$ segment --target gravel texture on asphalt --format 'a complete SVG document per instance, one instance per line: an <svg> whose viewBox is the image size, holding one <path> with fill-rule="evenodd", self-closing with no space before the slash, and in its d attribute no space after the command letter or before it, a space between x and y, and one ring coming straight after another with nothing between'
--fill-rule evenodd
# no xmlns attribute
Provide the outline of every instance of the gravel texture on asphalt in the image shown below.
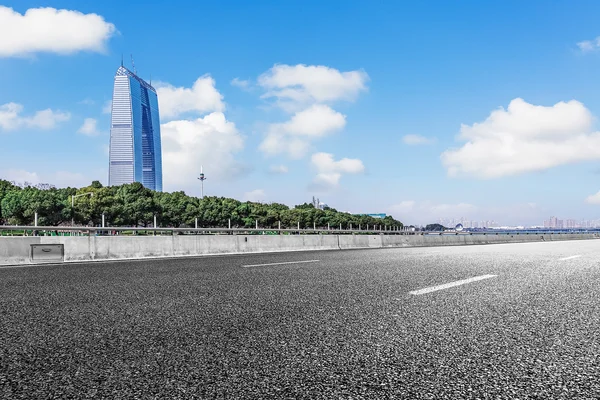
<svg viewBox="0 0 600 400"><path fill-rule="evenodd" d="M0 269L0 397L9 399L118 398L154 399L229 398L270 399L600 399L600 240L449 247L308 252L60 265ZM409 291L488 274L496 277L422 295L410 295ZM310 260L319 262L248 267L242 265ZM560 261L575 254L581 257Z"/></svg>

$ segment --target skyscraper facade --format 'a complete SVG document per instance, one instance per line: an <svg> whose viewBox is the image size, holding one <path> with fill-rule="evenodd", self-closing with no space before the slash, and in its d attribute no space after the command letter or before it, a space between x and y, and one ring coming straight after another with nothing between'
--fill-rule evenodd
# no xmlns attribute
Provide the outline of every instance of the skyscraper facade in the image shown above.
<svg viewBox="0 0 600 400"><path fill-rule="evenodd" d="M153 87L134 73L121 65L118 69L115 76L112 102L109 159L109 186L138 182L142 183L145 187L157 191L162 191L162 159L160 125L157 94Z"/></svg>

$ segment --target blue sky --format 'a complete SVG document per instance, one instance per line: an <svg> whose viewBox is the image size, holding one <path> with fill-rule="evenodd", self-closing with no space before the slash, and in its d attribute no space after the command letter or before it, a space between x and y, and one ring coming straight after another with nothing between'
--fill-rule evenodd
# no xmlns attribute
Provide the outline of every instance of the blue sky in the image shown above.
<svg viewBox="0 0 600 400"><path fill-rule="evenodd" d="M272 1L170 2L168 7L130 2L22 1L0 4L0 126L0 177L12 180L83 186L95 179L107 183L110 114L103 112L112 95L112 80L123 53L126 67L131 68L130 53L139 74L158 88L162 127L165 190L200 195L197 177L202 164L206 173L205 194L298 205L316 196L337 209L359 213L387 212L406 223L424 224L440 218L494 219L504 224L538 224L553 215L563 218L600 219L600 137L597 118L600 114L600 47L597 43L599 3L592 1L466 1L462 2Z"/></svg>

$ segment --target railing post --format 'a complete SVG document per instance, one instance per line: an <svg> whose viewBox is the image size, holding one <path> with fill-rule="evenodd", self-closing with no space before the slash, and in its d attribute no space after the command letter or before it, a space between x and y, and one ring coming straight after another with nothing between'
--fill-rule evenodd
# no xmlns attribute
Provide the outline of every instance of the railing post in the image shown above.
<svg viewBox="0 0 600 400"><path fill-rule="evenodd" d="M195 229L198 229L198 218L195 218Z"/></svg>
<svg viewBox="0 0 600 400"><path fill-rule="evenodd" d="M280 231L281 227L281 221L278 221L278 228Z"/></svg>
<svg viewBox="0 0 600 400"><path fill-rule="evenodd" d="M313 222L313 230L317 231L316 230L316 222Z"/></svg>
<svg viewBox="0 0 600 400"><path fill-rule="evenodd" d="M340 222L340 232L342 229L342 224Z"/></svg>
<svg viewBox="0 0 600 400"><path fill-rule="evenodd" d="M327 227L328 232L330 229L330 225L328 222Z"/></svg>
<svg viewBox="0 0 600 400"><path fill-rule="evenodd" d="M258 231L258 220L255 220L255 227Z"/></svg>
<svg viewBox="0 0 600 400"><path fill-rule="evenodd" d="M231 229L231 219L229 219L228 222L228 228Z"/></svg>
<svg viewBox="0 0 600 400"><path fill-rule="evenodd" d="M300 231L300 223L298 220L297 227L298 231Z"/></svg>
<svg viewBox="0 0 600 400"><path fill-rule="evenodd" d="M38 214L39 213L35 212L34 219L34 226L37 227L38 225Z"/></svg>
<svg viewBox="0 0 600 400"><path fill-rule="evenodd" d="M102 213L102 228L105 228L105 215L106 214Z"/></svg>

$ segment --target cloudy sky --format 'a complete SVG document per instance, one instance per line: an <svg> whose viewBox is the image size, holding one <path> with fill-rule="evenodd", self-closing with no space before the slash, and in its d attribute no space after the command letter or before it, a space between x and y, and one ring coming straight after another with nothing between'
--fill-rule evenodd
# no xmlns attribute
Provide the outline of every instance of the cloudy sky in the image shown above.
<svg viewBox="0 0 600 400"><path fill-rule="evenodd" d="M504 224L539 224L553 214L561 218L600 219L600 78L600 29L597 22L600 3L563 1L380 2L360 1L238 1L202 2L174 0L165 6L108 0L100 2L18 0L0 6L0 179L82 186L96 179L107 184L110 104L113 77L123 55L126 67L132 68L132 54L138 74L151 82L158 90L163 146L164 189L198 195L200 164L205 168L205 194L294 205L309 201L313 195L337 209L358 213L389 213L406 223L424 224L443 218L494 219Z"/></svg>

